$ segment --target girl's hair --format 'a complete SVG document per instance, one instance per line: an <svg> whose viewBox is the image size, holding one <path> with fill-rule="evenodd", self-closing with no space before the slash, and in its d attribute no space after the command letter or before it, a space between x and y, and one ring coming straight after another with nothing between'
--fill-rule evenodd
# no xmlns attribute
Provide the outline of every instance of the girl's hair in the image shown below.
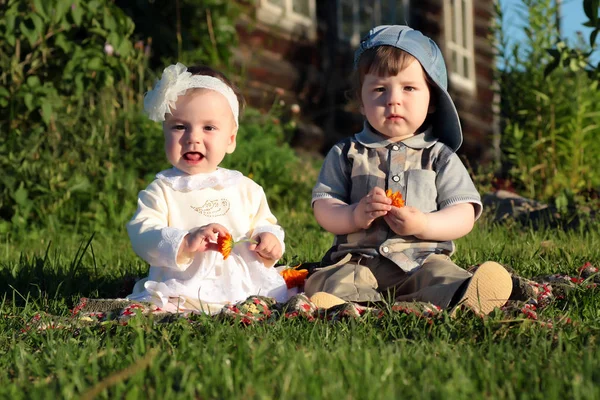
<svg viewBox="0 0 600 400"><path fill-rule="evenodd" d="M381 76L392 76L396 75L407 67L411 62L416 61L415 57L401 49L392 46L382 45L367 50L361 55L352 79L353 84L350 94L351 100L355 101L358 105L362 104L361 97L361 90L365 75L369 73ZM423 69L423 73L428 86L431 92L436 91L436 86Z"/></svg>
<svg viewBox="0 0 600 400"><path fill-rule="evenodd" d="M201 65L195 65L187 68L187 71L194 75L201 75L210 76L218 79L224 82L228 86L232 89L237 98L239 105L239 113L241 118L241 116L246 104L245 100L239 88L234 84L222 73L207 66Z"/></svg>

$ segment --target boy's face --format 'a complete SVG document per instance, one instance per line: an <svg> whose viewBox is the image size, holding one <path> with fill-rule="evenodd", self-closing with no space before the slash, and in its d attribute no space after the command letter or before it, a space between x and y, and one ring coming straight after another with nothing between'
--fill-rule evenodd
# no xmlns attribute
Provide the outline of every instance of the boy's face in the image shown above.
<svg viewBox="0 0 600 400"><path fill-rule="evenodd" d="M382 134L396 142L413 136L424 122L430 110L430 91L425 78L425 74L419 62L415 59L404 69L394 76L381 77L369 73L365 75L361 90L361 111L365 116L372 127Z"/></svg>
<svg viewBox="0 0 600 400"><path fill-rule="evenodd" d="M231 153L235 150L237 129L230 106L224 96L216 91L208 90L196 90L178 98L176 108L172 110L172 114L166 114L163 129L165 137L165 151L168 159L173 166L189 174L214 172L227 153Z"/></svg>

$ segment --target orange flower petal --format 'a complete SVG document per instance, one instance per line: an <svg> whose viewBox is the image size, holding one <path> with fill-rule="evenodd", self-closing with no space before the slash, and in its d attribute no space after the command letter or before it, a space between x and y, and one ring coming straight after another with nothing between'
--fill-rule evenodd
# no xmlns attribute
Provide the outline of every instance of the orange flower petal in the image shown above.
<svg viewBox="0 0 600 400"><path fill-rule="evenodd" d="M399 208L405 206L405 203L403 198L400 192L395 192L394 194L391 189L387 189L385 193L386 193L386 197L390 198L392 201L392 205Z"/></svg>
<svg viewBox="0 0 600 400"><path fill-rule="evenodd" d="M303 286L305 280L308 274L308 270L304 269L287 268L280 272L286 283L287 288L290 289L294 287L298 287Z"/></svg>
<svg viewBox="0 0 600 400"><path fill-rule="evenodd" d="M227 233L227 234L223 236L219 235L218 240L217 238L218 251L223 255L223 259L227 259L231 252L234 245L234 242L232 238L231 234Z"/></svg>

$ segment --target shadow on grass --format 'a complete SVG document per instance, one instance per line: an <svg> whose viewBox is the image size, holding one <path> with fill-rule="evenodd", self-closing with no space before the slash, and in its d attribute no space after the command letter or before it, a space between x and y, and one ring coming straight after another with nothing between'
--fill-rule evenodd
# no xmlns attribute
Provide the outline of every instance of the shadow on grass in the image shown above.
<svg viewBox="0 0 600 400"><path fill-rule="evenodd" d="M0 261L0 299L14 300L14 305L23 306L30 300L65 300L70 307L79 297L110 298L122 298L130 294L136 279L146 273L142 270L120 270L99 268L91 245L94 234L86 241L81 243L74 257L70 262L61 258L55 251L51 256L51 242L47 247L43 256L30 256L22 254L17 262ZM84 264L84 257L89 252L91 256L91 265Z"/></svg>

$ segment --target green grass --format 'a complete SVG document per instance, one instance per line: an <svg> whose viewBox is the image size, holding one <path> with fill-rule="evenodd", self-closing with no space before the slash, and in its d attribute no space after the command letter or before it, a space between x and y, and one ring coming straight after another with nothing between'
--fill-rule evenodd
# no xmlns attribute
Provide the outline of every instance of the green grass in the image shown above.
<svg viewBox="0 0 600 400"><path fill-rule="evenodd" d="M465 314L454 321L444 317L433 322L405 314L387 313L379 320L372 317L335 323L285 319L246 327L201 316L168 324L154 324L151 318L136 317L126 326L111 324L81 328L22 332L28 320L41 311L66 317L78 297L124 297L135 277L145 275L147 266L130 251L128 239L124 231L108 236L61 232L50 234L32 232L24 237L3 236L0 249L0 271L2 302L0 309L0 398L127 398L199 398L368 399L395 398L591 399L600 397L600 350L596 343L600 328L600 291L576 290L539 313L539 321L571 319L572 323L555 323L551 328L530 320L508 320L499 312L483 320ZM577 231L541 230L495 225L481 220L473 232L457 242L456 263L466 267L491 259L505 263L527 277L555 272L574 274L586 260L600 267L600 226L591 224ZM315 261L327 250L332 237L321 231L307 212L277 212L287 233L285 262Z"/></svg>

